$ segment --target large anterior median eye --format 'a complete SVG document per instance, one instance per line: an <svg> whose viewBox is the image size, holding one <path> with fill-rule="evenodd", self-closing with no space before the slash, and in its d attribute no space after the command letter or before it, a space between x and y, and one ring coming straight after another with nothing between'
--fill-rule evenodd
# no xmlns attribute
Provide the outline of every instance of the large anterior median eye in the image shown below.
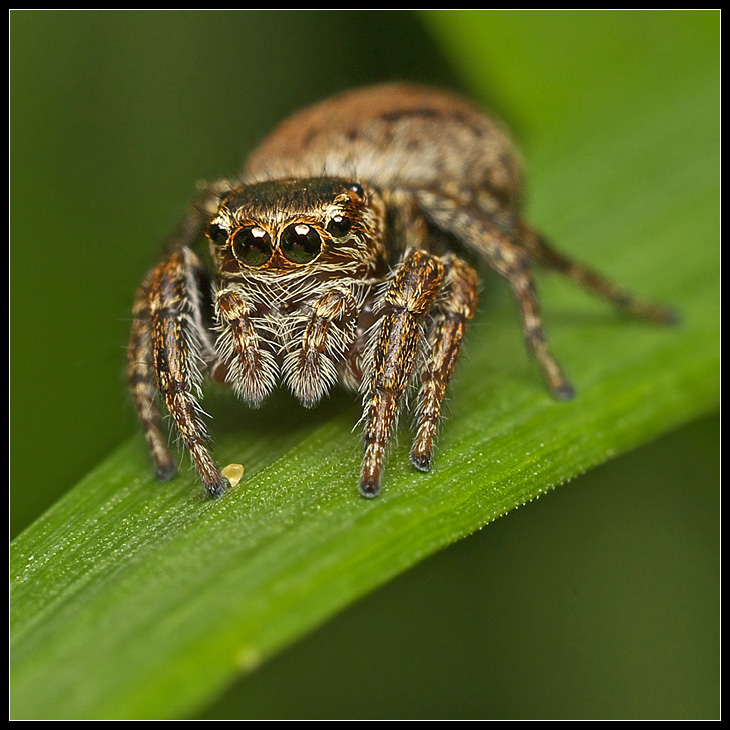
<svg viewBox="0 0 730 730"><path fill-rule="evenodd" d="M240 262L253 267L262 266L271 258L273 251L270 235L263 229L257 226L247 226L236 231L233 236L232 245L233 253Z"/></svg>
<svg viewBox="0 0 730 730"><path fill-rule="evenodd" d="M320 253L321 247L321 239L319 234L314 228L304 222L291 225L283 231L281 238L281 251L288 260L294 263L307 263L313 260Z"/></svg>

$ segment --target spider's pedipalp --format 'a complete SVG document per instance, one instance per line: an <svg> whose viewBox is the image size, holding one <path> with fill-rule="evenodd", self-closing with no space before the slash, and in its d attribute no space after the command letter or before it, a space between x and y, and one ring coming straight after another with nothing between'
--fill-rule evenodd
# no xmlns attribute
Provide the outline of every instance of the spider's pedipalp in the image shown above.
<svg viewBox="0 0 730 730"><path fill-rule="evenodd" d="M283 363L283 378L294 396L306 407L314 406L339 379L337 364L342 362L355 337L355 317L357 313L358 302L352 287L337 285L321 294L298 317L298 327L294 327Z"/></svg>

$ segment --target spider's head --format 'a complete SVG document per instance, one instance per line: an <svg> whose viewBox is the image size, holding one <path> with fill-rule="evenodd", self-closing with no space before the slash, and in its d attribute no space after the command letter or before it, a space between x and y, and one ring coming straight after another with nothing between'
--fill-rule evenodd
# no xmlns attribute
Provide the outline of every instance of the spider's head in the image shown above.
<svg viewBox="0 0 730 730"><path fill-rule="evenodd" d="M217 273L227 279L265 270L275 275L317 271L325 274L364 277L372 274L383 257L384 206L377 193L355 182L337 178L315 178L303 180L266 181L235 187L222 197L217 214L208 226L207 232Z"/></svg>

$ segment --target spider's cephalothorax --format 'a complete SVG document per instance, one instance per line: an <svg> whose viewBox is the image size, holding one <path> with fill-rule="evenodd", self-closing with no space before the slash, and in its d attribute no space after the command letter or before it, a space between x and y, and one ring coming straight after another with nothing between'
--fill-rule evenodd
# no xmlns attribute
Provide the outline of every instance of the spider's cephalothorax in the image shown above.
<svg viewBox="0 0 730 730"><path fill-rule="evenodd" d="M314 405L341 376L352 385L359 384L364 337L362 312L367 302L372 303L372 289L387 270L383 248L384 205L375 191L366 191L359 183L341 179L317 178L304 181L291 180L256 183L236 187L224 196L207 231L217 284L212 301L218 341L214 344L217 377L223 377L244 401L257 406L281 380L304 405Z"/></svg>
<svg viewBox="0 0 730 730"><path fill-rule="evenodd" d="M572 398L571 386L548 349L531 273L532 263L555 269L631 313L658 321L671 321L671 311L636 300L596 273L559 253L521 219L521 165L506 132L488 115L448 92L408 85L385 85L350 92L305 110L285 122L253 153L239 180L209 185L171 239L162 262L148 274L136 297L128 367L131 392L160 479L170 478L176 470L162 430L158 399L169 412L209 494L220 497L227 485L208 449L199 401L204 374L223 381L246 403L256 406L279 384L288 387L304 406L312 406L338 382L362 393L365 449L359 488L364 496L378 495L386 450L409 388L415 383L415 433L410 461L420 470L429 470L444 395L458 359L467 322L474 316L479 286L474 266L483 260L506 279L517 298L526 342L541 368L547 386L557 398ZM207 236L209 265L193 249Z"/></svg>

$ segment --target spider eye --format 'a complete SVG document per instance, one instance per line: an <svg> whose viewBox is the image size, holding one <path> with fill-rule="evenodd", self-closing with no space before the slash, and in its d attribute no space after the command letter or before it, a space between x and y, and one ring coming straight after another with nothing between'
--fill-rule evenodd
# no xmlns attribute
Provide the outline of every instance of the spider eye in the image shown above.
<svg viewBox="0 0 730 730"><path fill-rule="evenodd" d="M218 244L224 243L227 240L228 234L226 230L217 224L213 223L208 227L207 234L208 236L213 243Z"/></svg>
<svg viewBox="0 0 730 730"><path fill-rule="evenodd" d="M233 236L232 245L233 253L240 262L253 267L261 266L267 262L271 257L273 252L270 235L263 229L257 226L248 226L237 230Z"/></svg>
<svg viewBox="0 0 730 730"><path fill-rule="evenodd" d="M349 190L350 190L360 197L364 197L364 190L359 183L352 183L348 186Z"/></svg>
<svg viewBox="0 0 730 730"><path fill-rule="evenodd" d="M307 263L313 260L320 253L321 247L321 239L319 234L314 228L307 224L301 223L291 225L282 232L281 243L281 249L285 257L290 261L294 263Z"/></svg>
<svg viewBox="0 0 730 730"><path fill-rule="evenodd" d="M342 215L335 215L329 222L326 229L333 237L338 238L346 235L350 231L352 224L349 218Z"/></svg>

